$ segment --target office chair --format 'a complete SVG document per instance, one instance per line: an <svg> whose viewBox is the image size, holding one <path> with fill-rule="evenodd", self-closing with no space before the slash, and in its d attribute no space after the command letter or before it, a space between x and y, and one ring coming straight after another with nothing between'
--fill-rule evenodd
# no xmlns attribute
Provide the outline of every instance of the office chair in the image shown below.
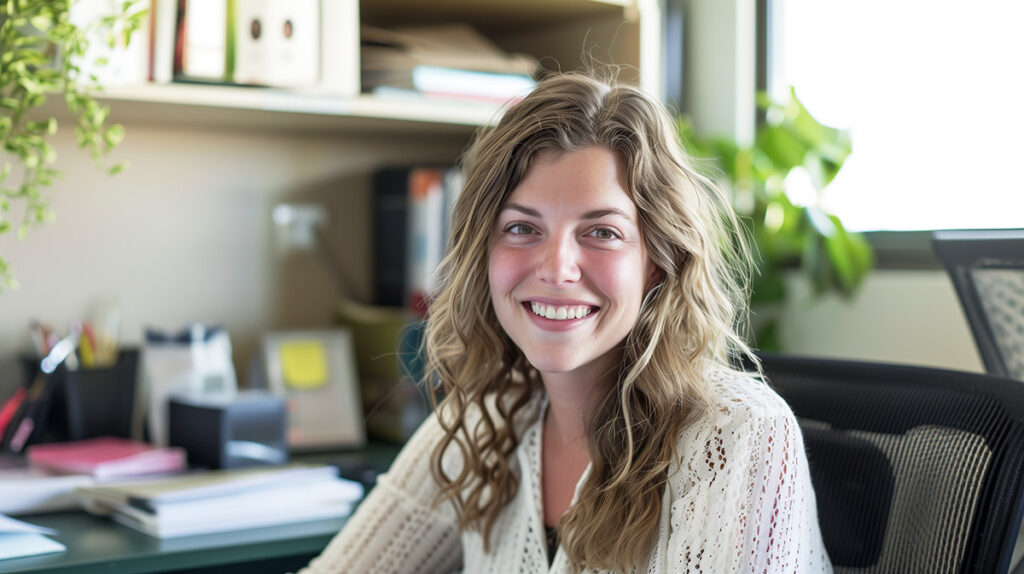
<svg viewBox="0 0 1024 574"><path fill-rule="evenodd" d="M837 573L1007 573L1024 511L1024 385L1008 378L919 367L766 354L762 356L765 375L798 417L804 436L825 544Z"/></svg>
<svg viewBox="0 0 1024 574"><path fill-rule="evenodd" d="M934 232L932 242L936 254L945 267L954 285L987 372L1024 381L1024 229L1005 229L1001 230L958 230Z"/></svg>

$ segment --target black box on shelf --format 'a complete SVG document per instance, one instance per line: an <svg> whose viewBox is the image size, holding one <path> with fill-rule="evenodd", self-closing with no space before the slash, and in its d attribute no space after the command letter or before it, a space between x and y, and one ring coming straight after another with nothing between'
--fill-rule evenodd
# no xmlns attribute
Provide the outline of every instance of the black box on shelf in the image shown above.
<svg viewBox="0 0 1024 574"><path fill-rule="evenodd" d="M215 396L175 395L169 399L169 445L182 447L186 450L190 466L195 467L222 468L234 468L264 464L284 464L288 459L286 436L286 403L282 397L262 391L242 391L235 393Z"/></svg>

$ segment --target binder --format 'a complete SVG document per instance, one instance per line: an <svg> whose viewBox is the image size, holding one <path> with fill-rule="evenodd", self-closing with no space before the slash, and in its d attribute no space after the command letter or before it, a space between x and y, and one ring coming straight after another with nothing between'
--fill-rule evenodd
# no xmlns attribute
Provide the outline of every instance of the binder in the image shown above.
<svg viewBox="0 0 1024 574"><path fill-rule="evenodd" d="M233 81L237 83L279 87L312 87L317 83L320 69L320 29L318 3L314 0L234 0L235 8L231 24L234 29L234 53L235 61Z"/></svg>
<svg viewBox="0 0 1024 574"><path fill-rule="evenodd" d="M386 168L377 172L374 179L374 254L377 265L375 269L375 304L387 306L403 306L423 315L436 286L435 273L445 254L451 211L462 187L462 178L457 168L424 166Z"/></svg>

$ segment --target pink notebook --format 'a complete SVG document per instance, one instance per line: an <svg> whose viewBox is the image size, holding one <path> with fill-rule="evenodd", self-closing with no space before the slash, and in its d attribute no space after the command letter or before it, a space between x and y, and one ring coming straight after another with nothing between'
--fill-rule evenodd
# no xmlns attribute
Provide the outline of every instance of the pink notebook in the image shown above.
<svg viewBox="0 0 1024 574"><path fill-rule="evenodd" d="M157 447L144 443L116 437L99 437L79 441L37 444L28 448L27 459L32 466L55 472L70 474L89 474L100 480L114 478L179 472L187 468L186 452L180 447Z"/></svg>

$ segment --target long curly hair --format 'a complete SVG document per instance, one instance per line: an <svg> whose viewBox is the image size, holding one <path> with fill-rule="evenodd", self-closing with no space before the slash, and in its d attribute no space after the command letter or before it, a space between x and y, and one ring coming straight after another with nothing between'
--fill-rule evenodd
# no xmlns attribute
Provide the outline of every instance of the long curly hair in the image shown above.
<svg viewBox="0 0 1024 574"><path fill-rule="evenodd" d="M738 370L738 358L754 358L739 332L746 319L749 277L752 267L746 240L725 195L696 171L684 152L672 119L661 104L636 88L600 80L586 74L566 73L544 78L528 96L508 108L496 126L482 129L463 157L464 189L454 209L448 253L438 271L439 288L428 315L424 340L427 379L444 394L438 419L446 434L433 453L432 473L442 488L437 502L449 501L455 505L461 528L479 531L488 550L490 531L500 511L515 496L520 480L512 460L520 439L514 419L542 387L540 376L501 327L489 299L488 258L494 227L503 204L542 152L568 153L588 146L605 146L621 158L627 190L636 206L641 231L649 256L665 277L646 298L636 323L623 343L622 361L615 386L599 390L598 406L585 421L592 468L575 504L564 514L558 527L561 543L575 569L586 567L628 571L646 562L656 540L663 493L680 432L709 409L713 399L704 374L710 369ZM450 474L441 460L453 448L465 463Z"/></svg>

